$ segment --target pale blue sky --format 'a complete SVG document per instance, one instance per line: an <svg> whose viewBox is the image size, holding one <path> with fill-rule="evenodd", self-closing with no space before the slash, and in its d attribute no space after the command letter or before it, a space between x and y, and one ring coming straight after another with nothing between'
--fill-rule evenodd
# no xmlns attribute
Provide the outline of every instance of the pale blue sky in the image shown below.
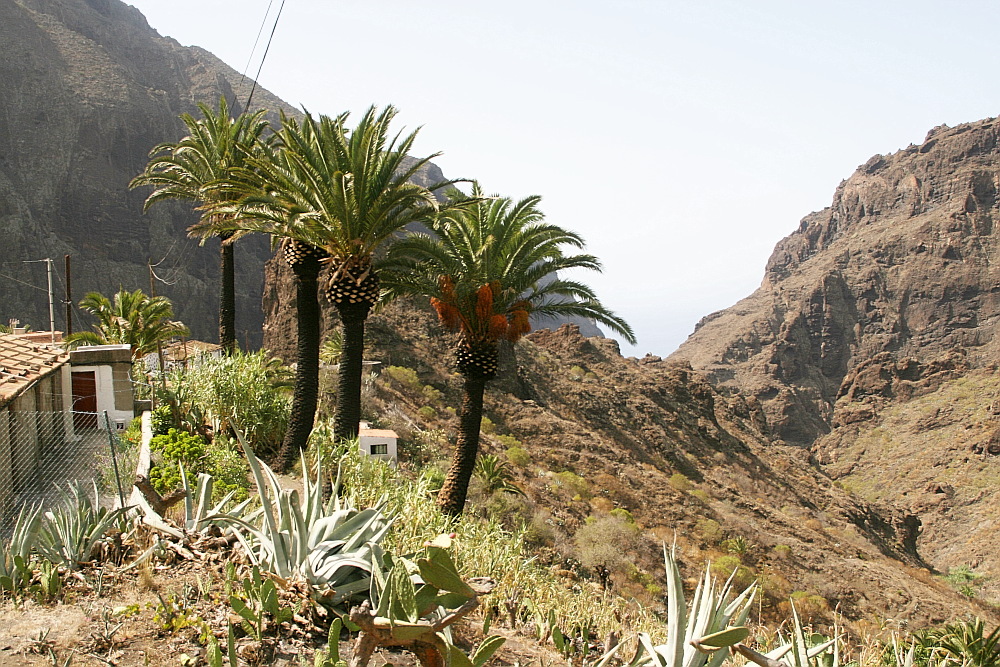
<svg viewBox="0 0 1000 667"><path fill-rule="evenodd" d="M604 274L586 276L606 304L633 324L640 344L623 353L669 355L704 315L731 305L757 288L773 244L796 228L801 217L829 205L836 185L870 157L920 142L931 127L1000 115L999 3L993 2L799 2L509 1L501 3L383 0L344 2L287 0L259 82L284 100L317 113L361 112L370 105L396 104L402 126L423 126L416 153L444 152L436 161L449 177L478 178L487 191L517 198L539 193L548 220L579 232L605 264ZM243 72L269 2L265 0L133 0L155 29L186 45L199 45ZM263 43L250 66L255 73Z"/></svg>

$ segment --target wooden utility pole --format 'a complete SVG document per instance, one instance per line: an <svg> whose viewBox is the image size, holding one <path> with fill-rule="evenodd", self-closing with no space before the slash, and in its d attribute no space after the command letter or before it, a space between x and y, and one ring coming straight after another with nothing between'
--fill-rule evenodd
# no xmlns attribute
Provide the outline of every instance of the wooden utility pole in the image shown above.
<svg viewBox="0 0 1000 667"><path fill-rule="evenodd" d="M66 288L65 307L66 331L67 336L73 333L72 316L72 310L71 273L71 265L70 254L65 254L64 259Z"/></svg>

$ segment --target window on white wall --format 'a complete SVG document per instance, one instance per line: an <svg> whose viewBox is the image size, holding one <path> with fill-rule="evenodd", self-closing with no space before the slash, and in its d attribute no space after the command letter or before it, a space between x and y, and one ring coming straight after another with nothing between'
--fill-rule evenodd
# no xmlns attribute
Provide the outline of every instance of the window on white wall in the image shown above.
<svg viewBox="0 0 1000 667"><path fill-rule="evenodd" d="M384 455L388 454L388 445L384 443L382 444L372 444L370 447L370 453L373 455Z"/></svg>

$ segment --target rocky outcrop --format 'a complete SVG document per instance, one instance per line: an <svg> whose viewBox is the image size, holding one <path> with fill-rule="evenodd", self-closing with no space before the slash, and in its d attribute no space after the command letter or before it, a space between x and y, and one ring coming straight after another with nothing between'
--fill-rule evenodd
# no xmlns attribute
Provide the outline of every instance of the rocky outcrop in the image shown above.
<svg viewBox="0 0 1000 667"><path fill-rule="evenodd" d="M856 418L837 415L838 397L861 391L871 393L873 374L887 375L881 380L891 385L889 366L901 366L901 382L916 368L906 359L919 359L922 365L960 350L971 367L981 367L1000 358L995 330L1000 312L1000 271L997 267L998 236L994 229L1000 185L999 121L992 119L953 128L939 127L929 133L924 143L890 155L873 157L837 188L831 207L803 218L798 230L777 245L767 265L763 284L754 294L730 308L706 317L674 356L688 361L721 385L753 395L762 402L775 436L793 444L808 445L839 422ZM896 392L882 386L876 393ZM882 364L876 374L871 364Z"/></svg>
<svg viewBox="0 0 1000 667"><path fill-rule="evenodd" d="M779 243L770 258L761 288L735 306L707 317L673 357L686 360L722 387L761 401L773 440L808 448L812 462L862 498L894 506L921 520L920 536L907 536L928 564L943 572L962 566L990 573L1000 566L1000 556L991 547L998 529L995 508L1000 499L1000 421L992 411L1000 399L995 370L1000 359L1000 271L996 259L1000 250L1000 198L1000 120L990 119L960 126L934 128L923 143L887 156L874 156L836 189L832 207L805 217L797 231ZM997 600L1000 585L988 581L977 594Z"/></svg>
<svg viewBox="0 0 1000 667"><path fill-rule="evenodd" d="M127 190L128 181L142 169L152 146L184 136L179 113L197 113L196 103L217 104L220 93L233 100L240 75L203 49L184 47L152 30L138 10L118 0L0 0L0 213L4 242L0 248L0 322L15 317L39 330L48 326L44 270L20 262L48 257L61 261L64 254L72 255L74 301L89 291L114 292L120 287L149 289L148 260L157 263L157 292L174 298L176 315L190 326L195 337L217 339L218 242L187 239L185 230L198 216L187 203L159 205L143 215L144 192ZM238 332L240 341L260 344L262 264L270 254L266 239L250 238L236 245ZM253 104L275 110L289 106L258 87ZM57 327L64 328L61 307L57 312ZM56 298L64 296L59 272Z"/></svg>

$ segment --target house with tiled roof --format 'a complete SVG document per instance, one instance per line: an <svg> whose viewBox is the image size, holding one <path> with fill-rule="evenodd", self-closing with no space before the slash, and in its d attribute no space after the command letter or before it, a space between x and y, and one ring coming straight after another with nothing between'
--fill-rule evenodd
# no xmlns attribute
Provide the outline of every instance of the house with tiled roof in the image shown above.
<svg viewBox="0 0 1000 667"><path fill-rule="evenodd" d="M14 493L18 492L33 479L38 462L44 452L62 446L73 433L69 412L72 406L70 359L69 353L56 344L39 342L36 336L28 338L12 334L0 334L0 514L8 510Z"/></svg>
<svg viewBox="0 0 1000 667"><path fill-rule="evenodd" d="M134 395L130 376L131 364L131 348L127 345L84 346L70 352L62 348L60 332L20 332L0 335L0 520L28 491L64 481L65 477L51 473L66 469L66 464L80 455L81 438L108 427L124 429L134 416Z"/></svg>

